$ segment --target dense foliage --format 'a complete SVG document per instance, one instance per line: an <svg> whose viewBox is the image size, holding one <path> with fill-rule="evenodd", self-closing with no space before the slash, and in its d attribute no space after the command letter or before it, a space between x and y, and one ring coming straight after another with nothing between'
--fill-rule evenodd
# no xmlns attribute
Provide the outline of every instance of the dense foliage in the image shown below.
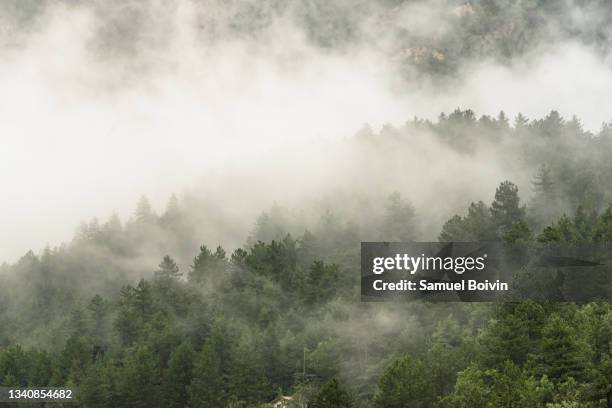
<svg viewBox="0 0 612 408"><path fill-rule="evenodd" d="M11 386L67 386L75 388L81 407L258 407L285 394L290 405L308 401L313 407L612 407L612 306L607 301L582 304L528 302L508 304L359 303L359 241L366 236L390 240L419 239L419 211L395 192L380 209L382 215L348 219L335 207L296 235L296 225L277 208L260 216L246 245L231 252L203 245L190 255L190 245L198 235L180 201L173 197L163 215L157 216L144 198L132 218L124 226L116 216L101 225L95 221L82 225L72 243L37 253L29 252L13 265L3 264L0 275L0 384ZM468 157L484 144L518 153L512 160L533 171L533 195L519 192L517 184L502 180L491 203L472 202L464 215L455 215L441 226L440 240L603 242L612 241L612 186L604 181L612 177L612 133L606 125L598 136L582 131L578 120L565 121L554 111L543 119L528 121L520 115L512 126L505 116L476 118L472 112L458 110L434 123L416 120L399 129L386 128L379 134L363 132L351 142L369 147L410 143L409 134L421 130ZM187 267L180 267L186 257L192 257ZM168 255L151 260L159 251Z"/></svg>

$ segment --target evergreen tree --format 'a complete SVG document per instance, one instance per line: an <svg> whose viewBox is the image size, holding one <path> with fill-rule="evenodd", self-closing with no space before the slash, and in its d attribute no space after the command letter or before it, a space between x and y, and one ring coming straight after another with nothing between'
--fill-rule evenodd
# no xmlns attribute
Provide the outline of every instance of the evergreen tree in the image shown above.
<svg viewBox="0 0 612 408"><path fill-rule="evenodd" d="M321 261L315 261L311 266L307 278L307 289L306 300L311 304L323 304L332 299L335 295L337 290L337 286L339 282L339 273L337 265L325 265L325 263Z"/></svg>
<svg viewBox="0 0 612 408"><path fill-rule="evenodd" d="M464 219L459 215L455 215L446 221L438 238L439 242L469 242L473 240L472 236L465 227Z"/></svg>
<svg viewBox="0 0 612 408"><path fill-rule="evenodd" d="M160 223L167 229L174 229L182 227L182 214L180 208L178 199L175 194L172 194L168 201L165 211L160 218Z"/></svg>
<svg viewBox="0 0 612 408"><path fill-rule="evenodd" d="M398 241L402 242L414 240L416 233L415 212L413 207L402 199L400 193L396 192L388 197L385 207L385 211L380 236L383 241Z"/></svg>
<svg viewBox="0 0 612 408"><path fill-rule="evenodd" d="M478 338L481 360L486 367L498 367L505 361L510 361L520 366L527 362L530 356L538 353L541 336L541 331L546 319L546 311L541 304L529 301L516 304L501 304L493 318Z"/></svg>
<svg viewBox="0 0 612 408"><path fill-rule="evenodd" d="M522 220L525 214L525 207L520 205L520 199L518 193L518 187L510 181L503 181L496 190L495 194L495 198L490 207L492 221L502 234L510 230L515 222Z"/></svg>
<svg viewBox="0 0 612 408"><path fill-rule="evenodd" d="M159 269L155 273L155 278L163 280L174 279L178 279L182 275L179 271L179 267L175 262L169 255L164 256L162 262L158 265Z"/></svg>
<svg viewBox="0 0 612 408"><path fill-rule="evenodd" d="M573 222L575 231L576 239L579 242L585 242L592 241L595 227L596 227L597 215L595 211L587 212L583 206L579 206L576 211Z"/></svg>
<svg viewBox="0 0 612 408"><path fill-rule="evenodd" d="M182 408L188 406L189 396L188 387L192 380L192 375L195 353L189 340L185 340L171 354L166 368L163 375L164 379L163 391L164 405L169 408Z"/></svg>
<svg viewBox="0 0 612 408"><path fill-rule="evenodd" d="M434 400L434 395L431 382L430 373L421 361L413 358L407 355L394 361L381 377L379 381L377 390L373 398L373 406L376 408L403 408L408 407L421 408L430 407Z"/></svg>
<svg viewBox="0 0 612 408"><path fill-rule="evenodd" d="M142 323L133 307L134 297L134 288L129 285L121 289L118 302L117 303L117 315L113 322L114 329L115 329L122 344L126 346L132 345L138 337L142 324Z"/></svg>
<svg viewBox="0 0 612 408"><path fill-rule="evenodd" d="M551 171L547 166L543 165L538 169L538 171L532 182L533 189L536 194L540 194L548 198L555 198L554 183L552 180Z"/></svg>
<svg viewBox="0 0 612 408"><path fill-rule="evenodd" d="M490 209L481 201L474 203L470 204L467 215L463 217L456 215L450 219L443 225L439 240L442 242L452 242L493 241L497 240L497 232L492 220Z"/></svg>
<svg viewBox="0 0 612 408"><path fill-rule="evenodd" d="M593 235L593 240L600 242L612 242L612 205L610 205L599 217L597 221Z"/></svg>
<svg viewBox="0 0 612 408"><path fill-rule="evenodd" d="M352 399L347 391L338 382L335 378L327 382L320 390L311 404L313 408L350 408L354 406Z"/></svg>
<svg viewBox="0 0 612 408"><path fill-rule="evenodd" d="M91 300L87 307L90 317L92 325L91 334L100 347L101 346L106 343L107 331L108 305L100 295L96 294Z"/></svg>
<svg viewBox="0 0 612 408"><path fill-rule="evenodd" d="M482 371L475 365L471 365L459 373L456 382L453 393L446 397L442 401L442 406L452 408L492 407L491 399L491 392Z"/></svg>
<svg viewBox="0 0 612 408"><path fill-rule="evenodd" d="M532 187L534 194L529 207L529 214L530 218L539 229L548 224L561 213L562 209L560 205L560 198L553 179L549 166L541 165L532 182Z"/></svg>
<svg viewBox="0 0 612 408"><path fill-rule="evenodd" d="M522 113L518 113L518 114L515 118L514 125L515 131L520 132L524 131L527 127L529 123L529 121Z"/></svg>
<svg viewBox="0 0 612 408"><path fill-rule="evenodd" d="M570 377L578 381L582 380L588 367L587 352L586 346L575 329L562 317L557 314L551 314L542 330L542 335L541 350L538 356L538 367L540 372L544 374L554 382L559 383L568 380Z"/></svg>
<svg viewBox="0 0 612 408"><path fill-rule="evenodd" d="M440 396L448 394L452 390L455 383L457 373L467 366L467 362L470 358L472 354L471 347L465 340L465 335L460 325L454 317L449 315L448 317L440 321L431 335L431 345L428 350L425 364L429 371L432 385L436 395Z"/></svg>
<svg viewBox="0 0 612 408"><path fill-rule="evenodd" d="M554 137L558 137L562 134L564 124L564 120L561 116L557 110L553 110L543 119L535 122L537 128L541 133L544 136L549 138Z"/></svg>
<svg viewBox="0 0 612 408"><path fill-rule="evenodd" d="M140 223L145 224L152 223L155 219L155 215L153 211L149 201L147 197L142 196L138 202L135 212L135 220Z"/></svg>
<svg viewBox="0 0 612 408"><path fill-rule="evenodd" d="M158 357L151 349L146 346L138 346L123 360L123 366L120 371L120 381L118 392L122 401L121 406L127 406L137 408L147 408L158 405L161 397L162 385L162 372Z"/></svg>
<svg viewBox="0 0 612 408"><path fill-rule="evenodd" d="M215 276L225 271L227 265L226 254L225 250L220 246L217 247L214 253L204 245L201 245L199 254L194 258L189 275L189 280L196 283L200 283L215 281L217 277Z"/></svg>
<svg viewBox="0 0 612 408"><path fill-rule="evenodd" d="M254 338L249 335L243 335L237 343L234 353L239 358L231 359L228 370L228 393L236 401L241 401L247 404L254 404L261 401L265 401L270 394L269 382L267 377L267 373L264 370L265 366L262 360L262 346L261 339Z"/></svg>
<svg viewBox="0 0 612 408"><path fill-rule="evenodd" d="M230 396L228 386L228 373L231 363L231 344L227 335L225 325L221 322L217 322L214 327L210 337L206 341L202 349L197 355L194 363L192 380L189 386L189 405L200 407L223 407L228 401Z"/></svg>
<svg viewBox="0 0 612 408"><path fill-rule="evenodd" d="M510 126L509 125L509 120L504 111L503 110L498 113L496 122L497 128L503 131L508 130Z"/></svg>
<svg viewBox="0 0 612 408"><path fill-rule="evenodd" d="M504 233L503 238L504 241L510 243L522 243L530 241L532 238L532 234L526 222L522 220L520 220L513 223L510 229Z"/></svg>
<svg viewBox="0 0 612 408"><path fill-rule="evenodd" d="M488 407L532 408L546 408L546 400L552 389L550 382L544 377L538 381L512 362L506 361L497 369L482 370L472 365L460 373L453 393L443 400L443 406L455 408Z"/></svg>

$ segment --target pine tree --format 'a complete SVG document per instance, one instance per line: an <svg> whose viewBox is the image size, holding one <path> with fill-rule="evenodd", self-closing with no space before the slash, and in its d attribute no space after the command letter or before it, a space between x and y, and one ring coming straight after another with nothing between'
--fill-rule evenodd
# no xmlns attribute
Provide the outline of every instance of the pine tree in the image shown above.
<svg viewBox="0 0 612 408"><path fill-rule="evenodd" d="M502 234L510 229L515 222L523 219L525 214L525 207L520 205L520 199L518 195L518 187L510 181L503 181L496 190L495 198L490 207L492 222L496 225L500 232Z"/></svg>
<svg viewBox="0 0 612 408"><path fill-rule="evenodd" d="M523 130L528 127L529 121L522 113L518 113L518 114L515 119L514 124L515 131L523 131Z"/></svg>
<svg viewBox="0 0 612 408"><path fill-rule="evenodd" d="M539 228L550 223L555 218L559 215L562 210L561 208L557 190L549 166L541 165L532 182L532 187L534 194L529 207L529 214L530 218L535 224Z"/></svg>
<svg viewBox="0 0 612 408"><path fill-rule="evenodd" d="M115 237L119 235L123 231L123 227L120 219L117 213L114 212L110 217L107 222L102 225L102 229L103 233L109 237Z"/></svg>
<svg viewBox="0 0 612 408"><path fill-rule="evenodd" d="M351 408L354 406L352 398L346 390L342 387L338 381L334 378L327 382L320 390L311 404L313 408Z"/></svg>
<svg viewBox="0 0 612 408"><path fill-rule="evenodd" d="M201 245L199 254L194 259L188 276L190 281L198 283L202 283L209 278L215 278L215 274L224 270L227 265L226 254L222 247L219 245L214 253L204 245Z"/></svg>
<svg viewBox="0 0 612 408"><path fill-rule="evenodd" d="M450 219L443 225L439 240L443 242L448 242L493 241L497 239L497 232L492 220L490 209L481 201L475 203L471 203L468 209L468 214L464 217L456 215Z"/></svg>
<svg viewBox="0 0 612 408"><path fill-rule="evenodd" d="M488 407L491 402L491 392L488 384L483 372L474 363L458 374L457 379L453 392L442 400L442 406L456 408Z"/></svg>
<svg viewBox="0 0 612 408"><path fill-rule="evenodd" d="M595 211L589 212L585 210L583 206L579 206L576 211L574 216L573 223L576 239L577 241L581 242L585 242L592 241L594 232L596 225L597 219L597 215Z"/></svg>
<svg viewBox="0 0 612 408"><path fill-rule="evenodd" d="M547 137L557 137L561 135L563 128L564 124L564 120L561 116L558 111L552 110L543 120L539 120L536 124L542 134Z"/></svg>
<svg viewBox="0 0 612 408"><path fill-rule="evenodd" d="M444 395L449 393L455 384L456 374L467 365L467 361L470 355L469 349L464 342L464 334L461 326L453 316L448 317L440 321L431 336L431 345L427 353L427 357L425 363L431 375L431 382L437 395Z"/></svg>
<svg viewBox="0 0 612 408"><path fill-rule="evenodd" d="M554 182L553 184L550 168L544 165L539 167L537 174L532 182L533 188L536 194L540 194L549 197L554 197Z"/></svg>
<svg viewBox="0 0 612 408"><path fill-rule="evenodd" d="M92 324L92 328L91 333L93 338L98 342L100 346L104 343L107 336L107 325L108 305L100 295L96 294L91 300L87 307Z"/></svg>
<svg viewBox="0 0 612 408"><path fill-rule="evenodd" d="M498 368L483 370L475 365L470 366L459 374L455 388L452 394L443 399L443 406L455 408L490 407L544 408L547 397L553 388L549 381L544 376L540 381L536 381L529 373L509 361L505 361Z"/></svg>
<svg viewBox="0 0 612 408"><path fill-rule="evenodd" d="M189 396L188 387L192 380L192 375L195 353L189 340L185 340L171 353L169 360L168 365L164 372L164 396L165 406L169 408L181 408L186 407L189 400Z"/></svg>
<svg viewBox="0 0 612 408"><path fill-rule="evenodd" d="M524 220L520 220L513 223L510 229L504 233L503 238L505 242L512 243L516 243L527 242L532 239L532 234L527 224Z"/></svg>
<svg viewBox="0 0 612 408"><path fill-rule="evenodd" d="M265 366L262 360L262 339L254 338L249 335L243 335L236 344L234 353L238 358L231 359L228 369L228 389L229 395L237 401L243 401L250 405L261 401L265 401L269 395L270 390L267 374L264 370Z"/></svg>
<svg viewBox="0 0 612 408"><path fill-rule="evenodd" d="M159 269L155 273L155 278L165 280L172 279L178 279L182 275L179 271L179 267L175 262L169 255L164 256L162 262L158 265Z"/></svg>
<svg viewBox="0 0 612 408"><path fill-rule="evenodd" d="M440 242L467 242L474 241L474 238L471 234L467 229L464 221L462 217L458 215L455 215L446 221L438 238Z"/></svg>
<svg viewBox="0 0 612 408"><path fill-rule="evenodd" d="M153 350L146 346L137 346L134 351L124 359L120 375L121 380L119 392L123 401L122 406L127 406L137 408L147 408L158 405L161 397L162 385L162 373L158 356Z"/></svg>
<svg viewBox="0 0 612 408"><path fill-rule="evenodd" d="M509 129L509 120L504 111L503 110L498 113L498 114L496 122L497 126L498 129L505 130Z"/></svg>
<svg viewBox="0 0 612 408"><path fill-rule="evenodd" d="M155 218L155 214L153 212L152 208L148 199L146 196L142 196L138 202L135 212L135 218L137 222L145 224L152 222Z"/></svg>
<svg viewBox="0 0 612 408"><path fill-rule="evenodd" d="M231 363L230 359L231 357L232 347L226 332L225 325L221 322L217 322L214 327L210 336L205 343L202 349L197 355L194 363L192 380L189 387L189 405L196 407L223 407L229 401L228 373Z"/></svg>
<svg viewBox="0 0 612 408"><path fill-rule="evenodd" d="M381 229L380 236L383 241L410 241L414 239L416 235L415 216L414 208L408 202L404 201L399 193L395 192L388 197L385 207L385 213Z"/></svg>
<svg viewBox="0 0 612 408"><path fill-rule="evenodd" d="M378 387L373 399L373 406L376 408L403 408L407 407L416 408L424 408L432 406L434 395L429 371L425 367L422 362L407 355L394 361L379 380Z"/></svg>
<svg viewBox="0 0 612 408"><path fill-rule="evenodd" d="M468 213L465 219L465 227L469 233L473 237L472 241L492 241L496 239L495 231L495 227L492 222L490 211L482 201L479 201L475 203L471 203L468 209Z"/></svg>
<svg viewBox="0 0 612 408"><path fill-rule="evenodd" d="M588 367L588 361L586 358L587 345L582 342L576 329L558 314L553 314L549 318L542 330L541 352L538 355L538 368L541 373L547 375L553 382L558 383L568 380L570 377L578 381L582 380Z"/></svg>
<svg viewBox="0 0 612 408"><path fill-rule="evenodd" d="M138 310L134 307L136 291L134 287L129 285L121 288L119 299L117 306L117 315L113 321L113 325L118 335L121 342L124 346L130 346L136 341L142 328L143 323L142 319L139 315Z"/></svg>
<svg viewBox="0 0 612 408"><path fill-rule="evenodd" d="M593 235L593 239L598 242L612 242L612 204L599 216Z"/></svg>
<svg viewBox="0 0 612 408"><path fill-rule="evenodd" d="M150 282L144 279L141 279L138 284L134 291L133 304L136 311L141 318L146 321L153 313L154 306L154 302L151 284Z"/></svg>
<svg viewBox="0 0 612 408"><path fill-rule="evenodd" d="M502 304L491 321L478 339L480 348L481 360L485 367L497 367L507 360L522 366L528 359L530 355L537 353L541 337L541 331L546 318L546 312L541 304L530 301L514 304Z"/></svg>
<svg viewBox="0 0 612 408"><path fill-rule="evenodd" d="M322 261L315 261L309 269L307 277L307 287L306 300L311 304L319 303L322 304L327 302L335 296L337 290L336 286L339 277L339 273L337 265L327 265Z"/></svg>

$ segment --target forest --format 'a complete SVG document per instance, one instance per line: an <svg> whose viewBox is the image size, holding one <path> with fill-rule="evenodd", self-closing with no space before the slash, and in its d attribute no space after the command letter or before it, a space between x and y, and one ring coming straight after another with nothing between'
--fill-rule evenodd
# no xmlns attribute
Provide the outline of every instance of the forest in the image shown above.
<svg viewBox="0 0 612 408"><path fill-rule="evenodd" d="M66 386L75 390L79 407L267 407L280 398L287 406L332 407L612 407L612 307L608 299L581 304L562 302L477 303L432 303L428 301L371 303L359 302L359 247L362 240L410 241L423 238L423 223L404 191L390 191L379 213L351 218L342 205L329 208L310 224L294 212L276 205L253 221L252 231L239 248L223 248L212 242L199 242L192 204L186 211L188 198L171 197L165 210L158 215L143 196L132 217L123 223L116 215L102 223L94 219L81 225L71 242L24 255L16 262L3 264L0 271L0 383L4 386ZM605 125L597 135L583 130L577 117L567 121L554 110L544 118L529 120L520 115L511 123L503 112L494 118L459 109L434 121L414 119L401 128L387 127L379 132L363 131L342 143L361 146L378 155L386 144L410 146L412 133L420 130L468 158L483 143L512 155L508 160L532 171L530 187L524 192L512 180L500 180L489 201L465 202L463 211L446 219L437 233L440 241L560 242L575 243L612 241L612 127Z"/></svg>
<svg viewBox="0 0 612 408"><path fill-rule="evenodd" d="M531 263L518 268L533 297L510 302L361 301L360 242L471 242L516 245L534 253L543 245L612 245L612 124L608 100L612 90L612 7L607 0L6 0L0 1L0 264L0 388L65 387L74 391L76 402L10 402L14 407L156 408L612 408L612 286L584 281L599 288L598 297L572 302L551 295L557 287L538 277ZM609 278L612 263L599 265Z"/></svg>

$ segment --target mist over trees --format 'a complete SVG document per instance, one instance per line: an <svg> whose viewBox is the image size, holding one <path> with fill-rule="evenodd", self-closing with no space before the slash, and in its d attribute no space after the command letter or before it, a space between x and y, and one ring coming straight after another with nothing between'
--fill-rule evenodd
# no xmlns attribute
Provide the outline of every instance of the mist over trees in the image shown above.
<svg viewBox="0 0 612 408"><path fill-rule="evenodd" d="M225 1L159 2L152 0L124 2L115 1L67 2L11 0L3 3L0 12L7 33L13 34L13 41L18 43L44 21L46 12L54 7L67 6L93 13L97 19L91 44L103 57L131 56L143 49L167 47L173 32L173 27L160 28L159 21L169 15L180 13L181 8L188 8L193 16L193 22L197 29L197 38L205 45L221 40L264 36L278 24L289 23L304 33L308 42L317 48L340 51L366 45L378 48L403 66L406 74L445 75L455 73L465 61L490 57L506 64L530 52L538 51L542 44L550 44L571 40L592 46L603 54L610 51L611 37L606 28L612 20L612 13L605 1L560 1L546 0L513 2L498 0L477 0L473 1L439 0L430 2L414 0L334 1L313 0L308 2L271 0L259 1Z"/></svg>
<svg viewBox="0 0 612 408"><path fill-rule="evenodd" d="M575 112L582 119L585 131L598 132L602 121L610 120L602 106L612 88L609 64L609 7L604 1L356 1L144 0L120 1L8 1L0 3L0 53L3 57L0 84L6 91L0 101L7 118L0 123L7 153L0 164L7 200L2 220L8 231L0 240L0 257L14 262L28 248L69 240L75 223L94 214L106 219L115 210L126 221L139 194L146 194L157 209L172 192L196 191L221 213L218 225L197 230L215 231L195 241L221 243L226 247L241 246L255 216L275 201L282 207L302 209L304 197L321 197L334 187L357 179L356 169L342 181L332 175L350 170L342 156L335 156L336 146L367 122L378 132L404 133L405 119L414 115L433 121L442 110L449 114L439 122L448 138L461 133L476 119L484 132L490 126L508 130L519 112L518 128L536 117L554 133L554 121L563 115L575 128L581 124L570 119ZM464 198L454 194L453 202L441 203L439 214L427 214L429 239L437 238L437 227L465 201L475 201L492 191L500 180L509 179L526 192L535 170L509 171L504 157L493 157L480 148L475 160L451 154L431 154L438 146L433 139L414 135L414 153L403 151L414 165L393 160L392 177L405 172L404 182L379 182L381 199L396 189L415 207L437 209L409 196L408 187L418 188L417 177L424 177L432 189L418 194L436 196L457 183L451 176L465 173L465 179L480 174L480 182L469 185ZM383 159L362 167L364 191L370 174L382 178ZM451 146L460 154L480 143L459 137ZM552 108L560 112L557 118L544 119ZM11 220L22 217L29 220L18 227ZM437 183L443 171L450 175L446 182ZM23 156L38 166L22 166ZM240 199L240 193L248 191L250 200ZM480 119L466 107L486 116ZM346 160L357 162L352 151ZM428 163L431 171L418 173ZM491 166L485 178L485 162ZM459 105L462 113L451 113Z"/></svg>
<svg viewBox="0 0 612 408"><path fill-rule="evenodd" d="M315 217L274 205L255 220L243 246L233 249L198 241L197 206L173 196L159 215L144 197L137 204L132 218L123 222L115 215L106 221L83 222L71 243L25 254L18 262L1 266L0 383L12 386L69 386L76 389L80 406L254 407L291 394L291 403L309 402L316 407L465 407L510 405L519 407L606 406L611 402L610 375L611 309L607 301L579 305L558 303L476 304L395 303L365 304L359 302L359 241L364 240L418 240L427 234L421 209L410 203L410 191L389 191L385 200L354 205L343 199L325 201L329 206ZM501 180L489 196L465 205L438 226L440 241L607 242L612 238L611 187L602 181L610 178L610 134L606 126L595 136L553 111L543 119L526 120L520 116L512 126L504 115L477 118L473 112L457 110L433 122L416 119L401 129L388 127L378 134L361 132L346 144L366 148L371 158L412 143L411 132L423 132L467 157L477 155L480 149L502 149L513 156L506 159L532 171L526 192L510 180Z"/></svg>
<svg viewBox="0 0 612 408"><path fill-rule="evenodd" d="M0 3L1 154L3 247L33 248L0 265L0 385L14 387L68 387L75 390L79 407L264 408L276 401L291 407L337 408L612 407L612 307L608 300L577 304L527 301L512 303L361 303L359 290L361 241L494 241L533 246L545 243L607 243L612 241L612 124L605 105L611 91L612 6L605 0L433 0L289 0L92 0L7 0ZM48 238L82 215L109 214L83 221L68 241ZM520 272L530 277L535 266L529 265ZM122 199L134 207L127 217ZM535 289L554 292L553 283Z"/></svg>

